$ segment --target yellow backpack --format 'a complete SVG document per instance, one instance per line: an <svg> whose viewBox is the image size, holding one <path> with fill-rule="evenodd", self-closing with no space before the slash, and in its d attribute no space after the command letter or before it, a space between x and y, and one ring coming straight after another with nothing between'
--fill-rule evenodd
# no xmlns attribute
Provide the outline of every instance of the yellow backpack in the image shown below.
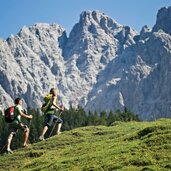
<svg viewBox="0 0 171 171"><path fill-rule="evenodd" d="M44 102L41 108L42 113L43 112L46 112L51 106L52 94L46 94L46 96L44 98Z"/></svg>

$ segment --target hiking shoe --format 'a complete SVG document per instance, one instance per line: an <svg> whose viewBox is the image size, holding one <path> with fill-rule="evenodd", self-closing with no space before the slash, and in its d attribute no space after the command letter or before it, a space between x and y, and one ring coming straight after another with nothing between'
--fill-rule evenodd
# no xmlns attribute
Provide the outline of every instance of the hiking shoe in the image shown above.
<svg viewBox="0 0 171 171"><path fill-rule="evenodd" d="M55 134L59 135L63 132L58 132Z"/></svg>
<svg viewBox="0 0 171 171"><path fill-rule="evenodd" d="M40 135L39 140L44 141L45 139L42 135L41 137Z"/></svg>
<svg viewBox="0 0 171 171"><path fill-rule="evenodd" d="M29 144L25 144L24 143L23 148L25 148L29 146L31 145Z"/></svg>
<svg viewBox="0 0 171 171"><path fill-rule="evenodd" d="M14 152L10 149L7 149L7 153L12 154Z"/></svg>

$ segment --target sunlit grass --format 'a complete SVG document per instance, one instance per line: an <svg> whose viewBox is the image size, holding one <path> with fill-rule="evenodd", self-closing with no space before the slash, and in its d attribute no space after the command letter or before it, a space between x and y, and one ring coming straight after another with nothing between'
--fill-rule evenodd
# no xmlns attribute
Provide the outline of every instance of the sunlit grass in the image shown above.
<svg viewBox="0 0 171 171"><path fill-rule="evenodd" d="M37 143L26 149L19 149L13 152L15 154L6 154L0 157L0 170L25 170L23 171L32 170L42 170L46 171L55 170L60 170L77 171L81 170L85 171L90 170L129 170L133 171L144 170L161 170L163 171L171 169L171 120L167 119L162 119L154 122L141 122L115 123L108 127L104 126L94 126L77 128L71 131L67 131L60 135L51 137L46 141Z"/></svg>

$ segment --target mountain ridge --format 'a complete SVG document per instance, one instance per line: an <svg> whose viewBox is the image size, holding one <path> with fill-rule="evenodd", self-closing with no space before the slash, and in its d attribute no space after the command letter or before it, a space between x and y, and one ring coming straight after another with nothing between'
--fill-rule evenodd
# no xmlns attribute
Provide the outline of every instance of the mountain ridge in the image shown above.
<svg viewBox="0 0 171 171"><path fill-rule="evenodd" d="M59 95L66 107L73 106L75 107L79 105L83 107L88 111L107 111L121 109L125 107L138 114L143 120L149 120L164 117L170 117L171 101L169 94L171 91L169 84L170 72L170 57L171 39L169 30L170 26L167 22L169 19L171 7L159 9L157 17L156 23L152 29L145 26L141 30L140 34L130 27L119 24L113 19L103 13L96 11L85 11L80 14L79 22L75 24L68 37L65 30L60 25L56 24L39 23L29 27L24 26L16 36L12 35L6 40L0 40L0 85L1 100L5 106L11 105L15 97L19 96L23 97L26 106L40 108L44 95L49 91L50 87L58 87L59 91Z"/></svg>

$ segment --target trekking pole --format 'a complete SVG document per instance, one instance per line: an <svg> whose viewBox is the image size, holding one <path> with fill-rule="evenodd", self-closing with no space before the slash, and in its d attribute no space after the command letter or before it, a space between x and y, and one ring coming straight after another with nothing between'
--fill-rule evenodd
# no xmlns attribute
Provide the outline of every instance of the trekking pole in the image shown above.
<svg viewBox="0 0 171 171"><path fill-rule="evenodd" d="M2 148L0 152L1 155L3 151L7 146L7 142Z"/></svg>
<svg viewBox="0 0 171 171"><path fill-rule="evenodd" d="M62 112L61 110L58 116L57 120L54 125L49 135L49 139L51 135L52 135L53 131L57 124L60 117L62 113Z"/></svg>
<svg viewBox="0 0 171 171"><path fill-rule="evenodd" d="M28 128L30 128L32 121L32 119L29 119L28 122Z"/></svg>
<svg viewBox="0 0 171 171"><path fill-rule="evenodd" d="M3 151L5 148L6 148L8 143L6 143L2 148L0 152L1 155Z"/></svg>

